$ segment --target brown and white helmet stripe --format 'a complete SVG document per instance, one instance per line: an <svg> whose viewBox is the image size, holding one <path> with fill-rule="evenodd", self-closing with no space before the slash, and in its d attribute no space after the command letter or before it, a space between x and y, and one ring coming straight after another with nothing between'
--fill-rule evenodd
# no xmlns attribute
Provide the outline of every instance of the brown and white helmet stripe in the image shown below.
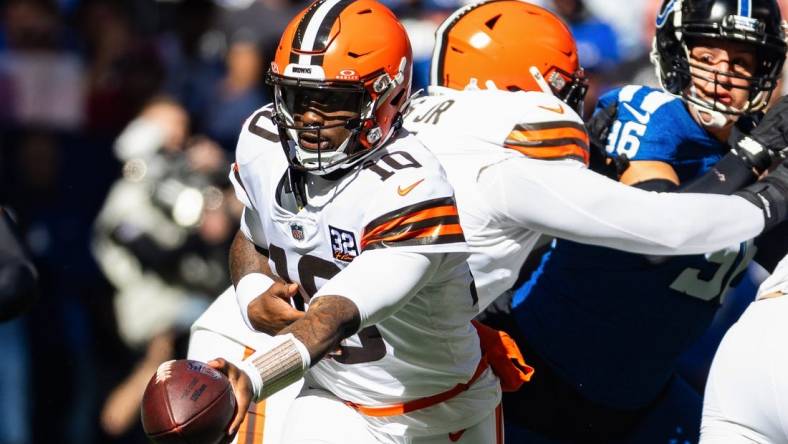
<svg viewBox="0 0 788 444"><path fill-rule="evenodd" d="M292 47L293 51L290 56L290 63L301 65L323 65L323 54L327 48L332 27L343 10L355 1L353 0L321 0L314 3L302 18L293 36Z"/></svg>

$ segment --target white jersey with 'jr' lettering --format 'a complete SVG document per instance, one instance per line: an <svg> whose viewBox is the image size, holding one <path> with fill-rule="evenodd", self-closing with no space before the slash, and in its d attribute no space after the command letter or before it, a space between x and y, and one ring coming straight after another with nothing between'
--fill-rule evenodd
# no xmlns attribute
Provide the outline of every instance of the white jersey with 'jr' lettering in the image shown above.
<svg viewBox="0 0 788 444"><path fill-rule="evenodd" d="M514 284L521 266L541 234L643 254L697 254L721 249L757 235L763 229L763 216L758 208L739 197L692 194L652 193L626 186L586 169L589 158L588 139L581 118L557 97L539 92L488 90L454 90L430 86L430 95L414 99L404 124L440 161L454 189L463 230L472 253L468 261L479 293L479 308L483 309Z"/></svg>

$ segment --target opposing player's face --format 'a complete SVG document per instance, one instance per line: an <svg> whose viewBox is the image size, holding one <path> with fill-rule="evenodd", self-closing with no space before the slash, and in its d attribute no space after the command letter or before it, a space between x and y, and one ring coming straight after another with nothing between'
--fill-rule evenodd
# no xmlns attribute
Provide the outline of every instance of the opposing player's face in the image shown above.
<svg viewBox="0 0 788 444"><path fill-rule="evenodd" d="M354 92L342 92L308 89L303 89L295 94L292 108L295 127L305 129L298 132L298 143L303 149L312 150L332 151L337 149L350 135L351 130L347 128L348 121L358 117L361 104L362 94ZM315 130L309 130L312 126Z"/></svg>
<svg viewBox="0 0 788 444"><path fill-rule="evenodd" d="M746 106L749 96L750 77L754 75L756 68L756 58L752 47L740 43L714 40L702 40L690 49L690 57L692 80L696 93L700 98L742 110Z"/></svg>

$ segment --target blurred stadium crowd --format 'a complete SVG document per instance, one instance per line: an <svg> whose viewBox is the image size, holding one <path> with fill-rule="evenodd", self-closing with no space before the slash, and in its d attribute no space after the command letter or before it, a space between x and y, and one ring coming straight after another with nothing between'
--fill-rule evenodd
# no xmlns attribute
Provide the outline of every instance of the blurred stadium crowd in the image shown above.
<svg viewBox="0 0 788 444"><path fill-rule="evenodd" d="M228 284L226 251L241 212L226 177L240 125L250 113L270 100L263 76L284 25L307 2L287 0L5 0L0 23L0 202L12 211L40 273L40 300L27 316L0 326L0 444L55 443L136 443L145 441L137 420L142 389L159 363L173 356L184 356L189 325ZM592 81L585 108L588 113L600 93L620 83L656 84L648 56L659 0L545 0L538 2L563 16L578 40L581 61ZM426 86L435 27L462 2L458 0L384 0L402 19L412 38L415 60L415 91ZM719 328L688 354L685 367L689 379L703 385L708 363L723 331ZM729 297L717 323L729 326L748 301Z"/></svg>

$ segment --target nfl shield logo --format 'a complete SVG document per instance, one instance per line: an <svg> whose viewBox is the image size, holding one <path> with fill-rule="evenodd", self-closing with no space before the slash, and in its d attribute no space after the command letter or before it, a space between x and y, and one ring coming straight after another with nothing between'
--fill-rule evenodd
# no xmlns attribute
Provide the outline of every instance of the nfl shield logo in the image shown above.
<svg viewBox="0 0 788 444"><path fill-rule="evenodd" d="M301 241L305 238L303 226L294 223L290 225L291 229L291 233L294 239Z"/></svg>

